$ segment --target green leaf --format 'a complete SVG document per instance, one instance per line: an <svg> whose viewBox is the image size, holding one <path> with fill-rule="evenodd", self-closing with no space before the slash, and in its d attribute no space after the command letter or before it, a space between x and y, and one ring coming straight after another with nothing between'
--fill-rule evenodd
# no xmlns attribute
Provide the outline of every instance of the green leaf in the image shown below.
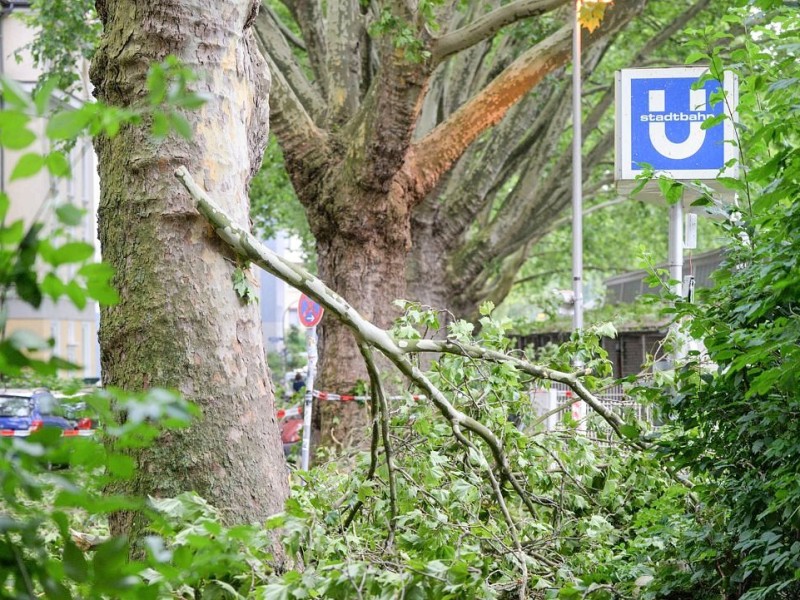
<svg viewBox="0 0 800 600"><path fill-rule="evenodd" d="M10 200L6 192L0 192L0 223L4 222L7 215L8 210L10 206ZM4 229L0 226L0 232Z"/></svg>
<svg viewBox="0 0 800 600"><path fill-rule="evenodd" d="M0 227L0 245L7 246L16 245L20 243L24 237L25 233L24 223L22 220L18 220L5 227Z"/></svg>
<svg viewBox="0 0 800 600"><path fill-rule="evenodd" d="M638 427L629 424L625 424L620 426L620 430L623 435L630 439L634 440L640 438L640 431Z"/></svg>
<svg viewBox="0 0 800 600"><path fill-rule="evenodd" d="M88 577L88 564L82 552L70 538L64 538L64 549L62 557L62 562L66 575L77 582L85 582Z"/></svg>
<svg viewBox="0 0 800 600"><path fill-rule="evenodd" d="M170 128L169 122L165 114L161 112L157 112L153 114L151 128L151 135L156 138L164 138L169 134Z"/></svg>
<svg viewBox="0 0 800 600"><path fill-rule="evenodd" d="M55 210L56 215L60 223L69 226L76 226L80 225L87 211L69 203L59 205Z"/></svg>
<svg viewBox="0 0 800 600"><path fill-rule="evenodd" d="M26 302L37 308L41 305L42 299L42 295L41 290L38 284L35 272L30 271L26 271L17 274L14 278L14 288L21 299Z"/></svg>
<svg viewBox="0 0 800 600"><path fill-rule="evenodd" d="M254 289L251 285L246 272L241 267L237 267L232 274L232 278L234 290L244 303L248 304L255 301L257 297Z"/></svg>
<svg viewBox="0 0 800 600"><path fill-rule="evenodd" d="M701 130L707 130L719 124L726 119L726 115L723 113L706 119L701 123Z"/></svg>
<svg viewBox="0 0 800 600"><path fill-rule="evenodd" d="M7 105L17 109L27 110L31 104L31 100L29 95L17 82L10 78L2 77L2 94L4 103Z"/></svg>
<svg viewBox="0 0 800 600"><path fill-rule="evenodd" d="M36 139L36 135L25 127L19 127L15 128L3 128L0 132L0 145L11 150L23 150L32 144Z"/></svg>
<svg viewBox="0 0 800 600"><path fill-rule="evenodd" d="M81 262L88 259L93 256L95 249L93 245L85 242L69 242L56 249L51 264L58 266L64 264Z"/></svg>
<svg viewBox="0 0 800 600"><path fill-rule="evenodd" d="M107 263L100 262L98 263L91 263L84 265L78 270L77 274L88 279L101 279L105 281L109 280L113 276L115 272L113 267Z"/></svg>
<svg viewBox="0 0 800 600"><path fill-rule="evenodd" d="M75 139L80 136L91 121L91 116L88 111L83 109L64 111L56 114L48 121L45 132L48 138L52 140L68 140Z"/></svg>
<svg viewBox="0 0 800 600"><path fill-rule="evenodd" d="M181 114L177 112L171 112L168 116L169 122L172 128L184 139L191 140L193 136L192 128L188 120Z"/></svg>
<svg viewBox="0 0 800 600"><path fill-rule="evenodd" d="M5 110L0 110L0 129L13 128L22 128L30 122L30 117L20 111L7 109Z"/></svg>
<svg viewBox="0 0 800 600"><path fill-rule="evenodd" d="M54 151L45 156L45 164L51 174L56 177L70 177L71 173L71 167L69 162L64 153L58 151Z"/></svg>
<svg viewBox="0 0 800 600"><path fill-rule="evenodd" d="M276 583L272 583L263 588L262 595L262 600L289 600L289 587L286 585Z"/></svg>
<svg viewBox="0 0 800 600"><path fill-rule="evenodd" d="M156 106L162 103L166 96L167 86L167 78L164 68L159 64L152 65L148 74L146 83L149 94L149 101L152 106Z"/></svg>
<svg viewBox="0 0 800 600"><path fill-rule="evenodd" d="M114 454L109 456L106 463L106 467L109 473L114 476L121 479L130 479L135 471L135 463L130 456L121 454Z"/></svg>
<svg viewBox="0 0 800 600"><path fill-rule="evenodd" d="M659 189L669 204L674 204L682 199L683 191L683 187L681 183L662 176L658 181Z"/></svg>
<svg viewBox="0 0 800 600"><path fill-rule="evenodd" d="M58 84L58 78L54 77L48 77L40 86L34 94L33 99L36 109L36 114L39 116L44 116L47 110L53 92L56 88Z"/></svg>
<svg viewBox="0 0 800 600"><path fill-rule="evenodd" d="M684 64L692 64L701 60L708 60L708 55L702 52L695 51L688 54L684 60Z"/></svg>
<svg viewBox="0 0 800 600"><path fill-rule="evenodd" d="M176 99L175 105L179 107L194 110L203 106L209 99L203 95L195 93L186 93L186 94Z"/></svg>
<svg viewBox="0 0 800 600"><path fill-rule="evenodd" d="M108 592L114 595L119 594L119 587L126 587L131 581L124 576L125 571L124 567L128 561L128 546L124 538L118 537L113 537L96 548L92 562L95 576L95 587L100 591Z"/></svg>
<svg viewBox="0 0 800 600"><path fill-rule="evenodd" d="M70 281L65 287L65 292L72 302L79 310L83 310L87 303L85 291L74 281Z"/></svg>
<svg viewBox="0 0 800 600"><path fill-rule="evenodd" d="M35 153L26 153L20 157L13 169L10 176L10 181L31 177L37 174L43 167L45 163L44 159L41 154Z"/></svg>
<svg viewBox="0 0 800 600"><path fill-rule="evenodd" d="M86 286L86 292L88 296L105 306L111 306L119 303L120 299L119 294L115 288L106 281L96 280L92 279L87 281Z"/></svg>
<svg viewBox="0 0 800 600"><path fill-rule="evenodd" d="M24 330L16 330L9 336L8 340L11 346L19 350L37 351L38 350L46 350L50 348L49 342L40 336L30 331Z"/></svg>
<svg viewBox="0 0 800 600"><path fill-rule="evenodd" d="M47 273L43 279L40 286L42 293L50 297L54 300L56 300L65 294L65 284L53 273Z"/></svg>

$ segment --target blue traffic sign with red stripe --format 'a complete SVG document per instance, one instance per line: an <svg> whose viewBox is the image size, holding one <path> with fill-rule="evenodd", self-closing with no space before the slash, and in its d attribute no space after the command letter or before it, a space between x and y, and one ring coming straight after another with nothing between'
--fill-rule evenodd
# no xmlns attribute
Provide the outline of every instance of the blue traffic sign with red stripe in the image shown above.
<svg viewBox="0 0 800 600"><path fill-rule="evenodd" d="M323 307L304 294L301 294L298 304L298 316L301 325L308 328L314 327L320 322L324 312Z"/></svg>

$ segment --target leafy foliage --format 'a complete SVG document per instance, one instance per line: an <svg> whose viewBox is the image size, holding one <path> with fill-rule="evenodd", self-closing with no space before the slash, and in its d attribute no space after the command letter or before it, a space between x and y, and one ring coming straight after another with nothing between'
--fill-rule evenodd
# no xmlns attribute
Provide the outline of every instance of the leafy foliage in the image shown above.
<svg viewBox="0 0 800 600"><path fill-rule="evenodd" d="M31 0L29 10L16 13L30 27L37 32L33 41L21 50L29 51L35 65L44 69L48 77L55 81L59 89L67 91L74 87L79 78L81 59L90 59L94 54L102 26L97 18L94 0ZM21 52L17 51L17 59L21 60Z"/></svg>
<svg viewBox="0 0 800 600"><path fill-rule="evenodd" d="M271 135L264 156L262 167L252 180L250 186L250 214L254 229L262 239L270 239L275 237L282 231L301 240L303 252L309 262L313 262L314 240L309 228L302 206L297 198L284 166L282 153L274 136Z"/></svg>
<svg viewBox="0 0 800 600"><path fill-rule="evenodd" d="M290 571L266 587L266 598L337 597L492 598L516 595L521 586L542 597L609 597L608 590L635 590L637 579L652 572L634 553L618 552L637 527L643 529L647 523L637 513L659 499L665 504L681 506L688 491L670 479L655 459L644 458L621 445L599 446L588 438L574 434L574 423L566 422L558 432L543 432L527 396L528 378L506 364L489 365L469 358L450 356L434 364L431 376L458 408L500 434L514 466L536 506L532 514L511 490L492 485L493 456L474 439L463 445L429 404L408 398L391 404L389 431L391 443L373 476L368 453L361 455L354 474L342 474L333 463L319 467L294 491L285 513L270 524L284 528L286 549L302 560L303 570ZM450 337L462 343L479 343L486 348L507 350L507 323L484 316L480 333L474 337L467 322L451 323ZM438 327L434 315L407 304L406 316L395 326L396 335L418 336L416 326ZM390 480L389 461L396 476L395 499L386 483ZM513 424L512 418L526 424L521 431Z"/></svg>
<svg viewBox="0 0 800 600"><path fill-rule="evenodd" d="M108 389L85 400L104 425L102 439L66 439L46 429L26 439L2 440L0 447L0 590L10 597L231 598L494 598L529 594L541 598L792 598L798 594L800 478L797 473L800 262L800 162L796 91L799 24L796 12L763 0L754 6L773 10L764 24L752 28L752 6L728 19L733 28L748 27L741 46L724 43L727 33L716 27L696 32L697 49L717 73L729 48L742 82L740 141L747 177L730 183L743 198L742 209L722 225L731 247L717 286L698 304L679 303L676 310L709 355L693 354L667 390L654 384L636 393L660 403L667 422L657 433L627 414L623 432L630 439L601 444L575 432L576 424L566 417L555 431L545 432L529 401L528 390L539 382L521 373L510 361L489 363L462 356L446 356L434 364L429 375L454 406L497 432L526 494L522 497L495 478L493 453L470 433L458 438L427 402L387 399L385 411L373 409L376 426L385 425L384 444L360 455L352 473L325 463L302 477L284 511L262 526L222 527L217 510L192 493L172 499L122 498L101 493L107 482L136 475L124 448L153 443L163 427L183 427L197 411L166 390L134 395ZM90 299L113 303L109 268L89 262L92 253L68 233L84 216L76 206L55 205L56 229L0 219L0 298L13 292L30 304L65 296L78 306ZM46 130L51 140L68 142L83 131L113 135L126 120L141 119L166 104L168 112L195 103L169 91L185 89L189 77L173 62L151 76L149 106L127 114L105 106L59 112ZM0 375L48 377L70 366L56 358L41 358L51 342L21 332L0 340ZM44 115L50 102L45 85L32 97L7 82L0 143L22 151L32 144L33 119ZM577 355L592 372L585 382L595 390L607 383L608 364L596 341L611 330L604 326L573 340L550 357L550 366L566 368ZM474 344L507 353L509 321L492 318L489 305L483 307L480 331L460 320L448 326L448 338L456 345ZM150 519L152 535L143 540L133 561L126 539L105 537L104 515L115 510L140 510ZM440 326L438 316L407 303L393 333L399 339L417 339ZM19 179L47 170L55 177L69 176L60 149L21 158L14 171ZM274 537L280 537L291 561L280 574L272 569ZM657 441L653 452L633 449L633 441ZM10 199L0 194L0 215L6 216ZM56 473L47 467L65 464L71 468ZM692 473L695 486L684 485L685 473ZM76 266L71 278L62 267Z"/></svg>
<svg viewBox="0 0 800 600"><path fill-rule="evenodd" d="M690 335L703 341L707 355L695 352L677 377L677 390L663 406L673 425L664 430L663 452L676 468L692 471L703 484L696 489L701 503L697 521L684 530L678 553L693 564L692 572L672 573L671 587L710 590L702 597L787 598L800 594L796 576L800 567L800 523L797 512L800 493L797 460L799 387L800 342L800 246L795 232L800 225L800 166L797 92L793 84L798 78L797 52L800 30L797 11L778 3L760 2L756 6L770 11L758 15L749 3L727 19L733 27L748 28L729 55L726 49L732 34L712 26L696 32L695 53L711 65L712 76L719 77L727 59L738 73L741 87L739 142L745 176L739 181L727 181L740 195L742 206L722 226L730 241L723 267L716 275L717 286L702 297L701 305L679 304L677 314L688 321Z"/></svg>

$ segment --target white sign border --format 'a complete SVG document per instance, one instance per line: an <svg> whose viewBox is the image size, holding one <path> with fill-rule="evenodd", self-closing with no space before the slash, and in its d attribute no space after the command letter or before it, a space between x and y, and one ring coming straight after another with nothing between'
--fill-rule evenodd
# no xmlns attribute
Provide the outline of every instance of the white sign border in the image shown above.
<svg viewBox="0 0 800 600"><path fill-rule="evenodd" d="M623 69L616 72L615 91L616 105L615 175L617 180L633 180L644 171L631 167L632 159L631 102L631 80L657 78L663 79L672 78L700 77L708 72L708 67L694 67L648 68ZM738 81L734 74L726 71L723 80L723 89L727 98L726 104L723 108L728 117L723 122L724 151L723 156L725 164L738 157L738 152L734 127L737 119ZM681 180L713 180L720 176L731 177L738 177L738 161L731 166L721 169L697 169L663 170L656 171L656 176L662 175Z"/></svg>

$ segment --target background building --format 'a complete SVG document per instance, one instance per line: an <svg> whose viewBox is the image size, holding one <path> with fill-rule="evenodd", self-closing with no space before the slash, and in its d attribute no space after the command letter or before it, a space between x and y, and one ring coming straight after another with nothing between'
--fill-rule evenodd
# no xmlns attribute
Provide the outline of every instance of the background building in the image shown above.
<svg viewBox="0 0 800 600"><path fill-rule="evenodd" d="M69 202L85 210L87 215L82 224L65 232L71 239L96 245L96 200L100 194L94 154L90 139L78 141L69 156L73 177L66 180L57 180L44 171L34 177L10 182L9 176L21 153L0 148L0 190L9 196L11 203L6 223L21 219L27 225L40 220L51 232L58 226L53 209L60 204ZM90 301L82 311L64 297L55 303L46 298L37 310L12 296L7 303L8 317L6 333L24 329L54 340L53 353L82 367L80 371L70 374L87 378L99 378L100 366L97 336L99 317L97 304ZM33 40L33 32L18 16L30 3L1 1L0 6L0 74L16 81L27 89L32 89L40 73L34 66L30 56L23 48ZM42 135L34 150L43 153L47 151L47 141ZM78 105L86 96L65 97L66 102ZM43 126L42 122L31 124L34 130L41 134ZM74 267L66 266L62 275L70 277Z"/></svg>

